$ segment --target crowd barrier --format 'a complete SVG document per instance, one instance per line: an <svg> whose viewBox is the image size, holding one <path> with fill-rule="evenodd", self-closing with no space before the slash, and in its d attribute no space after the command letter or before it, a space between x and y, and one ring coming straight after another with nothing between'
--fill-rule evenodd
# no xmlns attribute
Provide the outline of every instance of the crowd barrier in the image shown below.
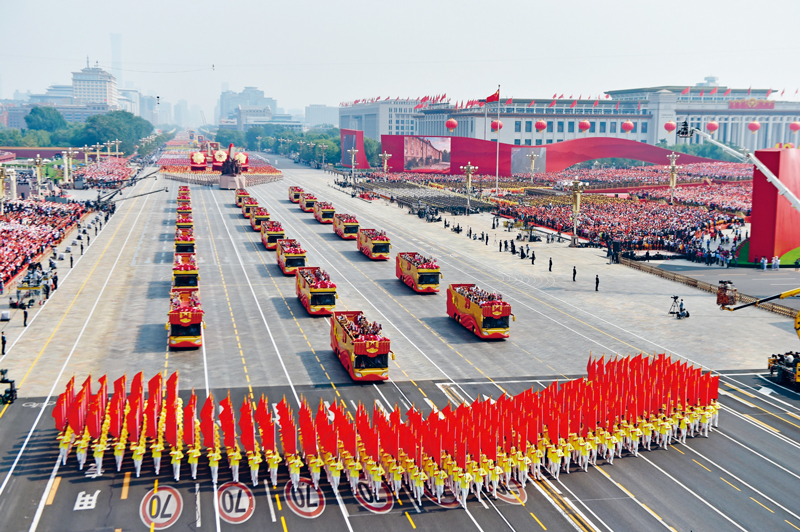
<svg viewBox="0 0 800 532"><path fill-rule="evenodd" d="M631 268L655 275L660 277L711 293L716 294L718 289L718 285L712 284L646 264L628 259L624 258L620 258L620 263ZM787 317L794 318L797 314L799 310L776 303L767 302L757 306L760 308ZM737 302L744 304L751 303L759 299L759 298L744 294L738 292L737 297Z"/></svg>

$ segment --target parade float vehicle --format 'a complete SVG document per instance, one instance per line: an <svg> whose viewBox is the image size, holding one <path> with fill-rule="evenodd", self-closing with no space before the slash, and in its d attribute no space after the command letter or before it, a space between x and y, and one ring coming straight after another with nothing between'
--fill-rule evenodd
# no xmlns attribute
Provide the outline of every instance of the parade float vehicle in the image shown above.
<svg viewBox="0 0 800 532"><path fill-rule="evenodd" d="M731 281L724 281L720 280L717 295L717 302L721 310L735 311L744 308L754 306L760 306L771 301L795 297L800 297L800 287L768 297L754 300L743 305L735 306L739 299L738 292ZM777 374L777 380L779 384L791 385L796 391L800 386L800 352L789 352L782 354L772 354L768 360L768 369L771 375ZM800 338L800 310L795 314L794 328ZM794 313L793 309L788 312ZM782 307L783 310L789 307Z"/></svg>
<svg viewBox="0 0 800 532"><path fill-rule="evenodd" d="M186 194L190 193L190 187L186 185L181 185L178 190L179 194L188 193Z"/></svg>
<svg viewBox="0 0 800 532"><path fill-rule="evenodd" d="M277 262L282 271L286 275L294 275L297 268L305 266L306 252L300 245L298 241L294 239L279 239L277 242Z"/></svg>
<svg viewBox="0 0 800 532"><path fill-rule="evenodd" d="M510 304L502 299L502 295L481 290L475 284L450 284L447 290L447 314L459 323L482 339L497 339L509 337L509 318L514 319Z"/></svg>
<svg viewBox="0 0 800 532"><path fill-rule="evenodd" d="M248 197L249 197L249 193L247 190L243 189L237 189L235 195L235 202L237 207L241 207L243 198Z"/></svg>
<svg viewBox="0 0 800 532"><path fill-rule="evenodd" d="M176 220L176 227L181 228L193 228L193 219L191 214L179 214Z"/></svg>
<svg viewBox="0 0 800 532"><path fill-rule="evenodd" d="M403 252L396 255L396 277L417 292L424 293L439 292L439 282L441 274L435 259L426 257L416 252Z"/></svg>
<svg viewBox="0 0 800 532"><path fill-rule="evenodd" d="M271 221L262 222L261 227L261 239L266 249L271 250L277 249L278 241L284 238L285 234L280 222L269 220Z"/></svg>
<svg viewBox="0 0 800 532"><path fill-rule="evenodd" d="M203 311L201 307L198 290L194 288L185 290L173 290L170 296L170 307L166 328L168 332L168 345L170 349L179 348L198 348L202 346Z"/></svg>
<svg viewBox="0 0 800 532"><path fill-rule="evenodd" d="M270 215L268 211L264 207L260 207L256 207L251 209L250 216L250 222L251 226L254 231L260 231L261 229L262 222L269 221Z"/></svg>
<svg viewBox="0 0 800 532"><path fill-rule="evenodd" d="M318 199L311 193L306 191L300 192L299 204L300 208L305 212L313 212L314 206Z"/></svg>
<svg viewBox="0 0 800 532"><path fill-rule="evenodd" d="M242 203L241 208L242 214L245 218L249 219L251 214L251 210L258 207L258 201L254 198L248 196L242 199Z"/></svg>
<svg viewBox="0 0 800 532"><path fill-rule="evenodd" d="M192 207L190 202L181 202L179 201L177 205L177 213L180 215L192 215Z"/></svg>
<svg viewBox="0 0 800 532"><path fill-rule="evenodd" d="M314 205L314 218L319 222L325 224L332 224L335 212L335 210L331 203L327 202L317 201Z"/></svg>
<svg viewBox="0 0 800 532"><path fill-rule="evenodd" d="M334 215L333 226L334 224L334 232L343 239L352 240L358 238L359 223L354 215L340 213Z"/></svg>
<svg viewBox="0 0 800 532"><path fill-rule="evenodd" d="M330 277L322 270L318 267L301 267L296 269L295 273L296 277L296 293L304 307L311 315L331 315L335 306L336 292L336 285L330 281Z"/></svg>
<svg viewBox="0 0 800 532"><path fill-rule="evenodd" d="M391 247L390 240L384 231L380 231L373 229L360 229L358 232L358 249L366 256L373 260L388 260L390 257L390 251Z"/></svg>
<svg viewBox="0 0 800 532"><path fill-rule="evenodd" d="M173 283L172 287L173 291L196 290L199 284L199 272L195 254L193 253L178 253L176 252L174 256L173 269Z"/></svg>
<svg viewBox="0 0 800 532"><path fill-rule="evenodd" d="M374 192L370 191L362 191L358 196L360 199L371 202L371 201L380 199L380 195Z"/></svg>
<svg viewBox="0 0 800 532"><path fill-rule="evenodd" d="M390 340L382 335L379 326L376 329L376 324L368 322L360 311L334 311L331 320L331 347L354 381L376 381L388 379L388 360L390 354L393 360L395 356L390 349Z"/></svg>
<svg viewBox="0 0 800 532"><path fill-rule="evenodd" d="M195 249L195 241L192 228L176 228L175 239L175 253L194 253Z"/></svg>
<svg viewBox="0 0 800 532"><path fill-rule="evenodd" d="M303 188L296 186L289 186L289 200L294 203L300 203L300 196L303 192Z"/></svg>

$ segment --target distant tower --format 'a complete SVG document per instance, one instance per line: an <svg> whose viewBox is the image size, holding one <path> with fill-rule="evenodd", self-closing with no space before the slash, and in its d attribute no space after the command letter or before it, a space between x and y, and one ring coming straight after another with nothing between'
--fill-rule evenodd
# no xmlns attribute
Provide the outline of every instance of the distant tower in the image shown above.
<svg viewBox="0 0 800 532"><path fill-rule="evenodd" d="M122 36L118 33L110 33L111 45L112 65L111 72L115 77L117 82L117 86L122 86L122 52L121 50L122 44L121 40Z"/></svg>

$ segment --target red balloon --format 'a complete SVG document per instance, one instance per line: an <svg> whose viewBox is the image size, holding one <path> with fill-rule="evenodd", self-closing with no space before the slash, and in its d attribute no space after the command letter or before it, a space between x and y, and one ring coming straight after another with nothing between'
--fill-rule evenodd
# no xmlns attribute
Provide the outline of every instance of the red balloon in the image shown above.
<svg viewBox="0 0 800 532"><path fill-rule="evenodd" d="M719 124L715 121L710 121L706 126L709 132L713 133L714 132L719 129Z"/></svg>
<svg viewBox="0 0 800 532"><path fill-rule="evenodd" d="M535 128L537 132L541 132L545 130L547 126L546 122L545 121L540 119L540 120L535 123Z"/></svg>
<svg viewBox="0 0 800 532"><path fill-rule="evenodd" d="M495 120L491 122L491 127L492 131L499 131L503 126L502 122L499 120Z"/></svg>
<svg viewBox="0 0 800 532"><path fill-rule="evenodd" d="M664 129L668 132L672 132L677 128L676 123L672 121L669 121L664 124Z"/></svg>
<svg viewBox="0 0 800 532"><path fill-rule="evenodd" d="M796 121L789 124L789 129L793 132L795 132L800 131L800 122L799 122Z"/></svg>
<svg viewBox="0 0 800 532"><path fill-rule="evenodd" d="M630 120L626 120L626 121L622 123L621 128L623 132L628 133L634 129L634 124Z"/></svg>
<svg viewBox="0 0 800 532"><path fill-rule="evenodd" d="M755 134L760 128L760 124L758 121L754 121L748 124L748 128L751 132Z"/></svg>
<svg viewBox="0 0 800 532"><path fill-rule="evenodd" d="M583 120L579 122L578 127L580 131L581 132L585 132L589 130L591 126L589 121L587 120Z"/></svg>
<svg viewBox="0 0 800 532"><path fill-rule="evenodd" d="M458 123L455 119L451 118L446 121L445 125L446 127L450 132L454 131L458 125Z"/></svg>

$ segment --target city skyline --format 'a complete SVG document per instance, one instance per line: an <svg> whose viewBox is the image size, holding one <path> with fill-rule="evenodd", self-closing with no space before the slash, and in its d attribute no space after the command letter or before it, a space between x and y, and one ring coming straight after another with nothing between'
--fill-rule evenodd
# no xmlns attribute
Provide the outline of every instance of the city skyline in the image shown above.
<svg viewBox="0 0 800 532"><path fill-rule="evenodd" d="M224 18L205 16L217 5L201 0L193 9L147 0L121 17L90 9L75 10L48 0L34 6L25 3L14 8L19 19L36 19L41 38L30 39L25 25L12 25L0 36L2 97L9 98L14 91L43 92L49 85L62 83L88 56L103 69L122 73L122 88L131 82L145 94L154 93L173 103L182 99L201 108L210 124L224 82L235 92L256 85L285 109L301 109L310 104L337 105L341 102L372 96L409 97L446 93L456 101L484 97L501 84L501 97L526 97L557 93L589 95L618 88L680 83L694 85L710 74L718 77L723 85L738 87L756 86L788 91L785 97L794 97L800 78L793 70L782 68L788 50L792 50L793 22L800 14L797 3L773 2L770 9L755 9L746 2L729 2L723 10L680 1L670 10L642 7L641 3L617 2L613 9L580 0L566 13L553 6L506 1L493 4L491 9L506 16L492 28L485 23L484 4L444 2L432 5L413 1L398 8L356 2L350 9L318 2L309 6L229 4L226 12L248 14L235 20L236 30L225 32ZM222 45L214 47L196 37L210 33L220 36ZM740 28L742 38L728 39L723 28ZM466 39L457 32L474 25L474 38ZM261 35L268 28L271 45L262 45ZM742 12L748 12L748 26L740 26ZM764 39L760 28L769 28L769 42ZM112 33L119 49L112 52ZM70 31L77 27L92 28L88 31ZM44 10L52 16L36 18ZM152 38L142 38L144 27ZM339 28L358 29L351 34ZM424 51L437 49L435 57Z"/></svg>

